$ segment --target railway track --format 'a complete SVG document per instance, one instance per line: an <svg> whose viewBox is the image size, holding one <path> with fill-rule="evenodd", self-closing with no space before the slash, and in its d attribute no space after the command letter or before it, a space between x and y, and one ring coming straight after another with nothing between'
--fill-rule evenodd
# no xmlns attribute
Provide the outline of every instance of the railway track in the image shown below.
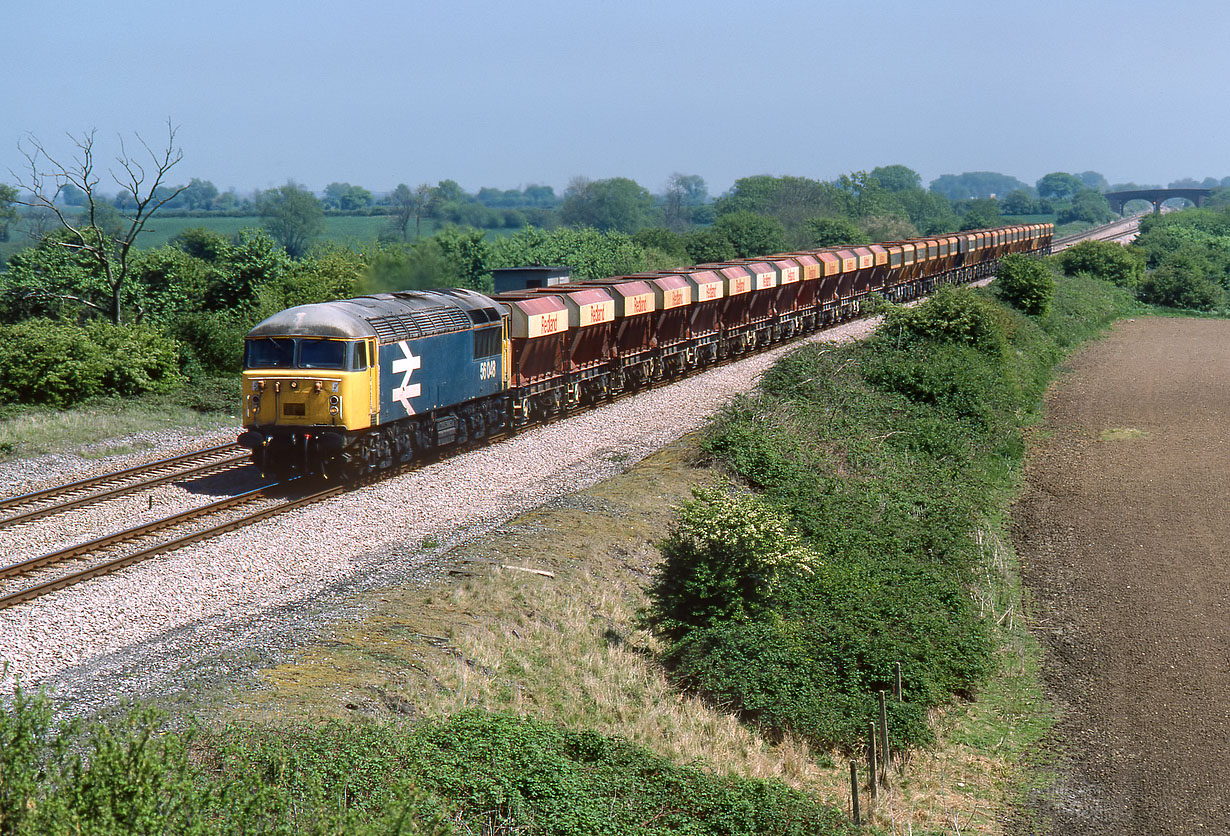
<svg viewBox="0 0 1230 836"><path fill-rule="evenodd" d="M1052 244L1052 252L1057 253L1080 242L1089 240L1110 241L1116 241L1135 234L1139 228L1140 216L1130 218L1119 219L1110 223L1089 229L1077 234L1056 239Z"/></svg>
<svg viewBox="0 0 1230 836"><path fill-rule="evenodd" d="M86 542L77 544L0 568L0 609L4 609L115 571L142 561L331 497L352 489L354 485L337 485L291 497L281 496L292 482L259 488ZM259 503L262 508L207 526L199 527L153 543L147 542L161 533L183 529L200 520ZM83 562L90 564L70 572L44 577L69 562ZM124 545L135 545L136 549L115 555ZM11 581L32 578L34 583L16 584Z"/></svg>
<svg viewBox="0 0 1230 836"><path fill-rule="evenodd" d="M385 479L411 472L460 450L435 453L355 481L336 484L295 497L279 498L301 479L266 485L130 528L0 567L0 611L158 556ZM6 499L0 500L0 512L16 509L16 513L0 518L0 529L140 491L165 483L250 464L250 453L237 445L218 446ZM757 348L595 403L571 408L518 430L552 424L626 396L671 385L698 373L737 361L762 350ZM149 543L154 538L253 504L262 504L257 510ZM461 449L465 450L497 443L518 433L514 430L499 432ZM66 564L88 564L64 573Z"/></svg>
<svg viewBox="0 0 1230 836"><path fill-rule="evenodd" d="M0 499L0 529L65 512L72 509L140 492L166 483L205 475L243 466L250 462L250 453L234 443L213 447L13 497Z"/></svg>

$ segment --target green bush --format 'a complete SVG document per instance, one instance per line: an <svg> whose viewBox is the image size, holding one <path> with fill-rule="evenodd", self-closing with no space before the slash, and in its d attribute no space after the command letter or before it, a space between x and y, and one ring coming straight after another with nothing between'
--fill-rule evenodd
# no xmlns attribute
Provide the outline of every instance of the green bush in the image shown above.
<svg viewBox="0 0 1230 836"><path fill-rule="evenodd" d="M677 765L632 743L586 731L570 731L527 718L470 713L408 726L393 723L341 724L279 728L243 727L200 736L166 729L159 715L138 710L116 720L83 725L58 723L45 696L30 697L19 689L0 713L0 833L10 836L203 836L217 833L280 836L439 836L450 833L537 833L570 836L641 834L835 836L854 833L841 812L774 782L726 777L704 768Z"/></svg>
<svg viewBox="0 0 1230 836"><path fill-rule="evenodd" d="M439 723L425 724L413 737L425 765L415 777L420 785L441 797L458 800L462 811L459 818L472 832L495 833L526 832L583 836L591 834L716 834L735 836L742 834L834 834L855 832L838 809L824 806L777 783L726 777L699 768L677 766L634 744L586 731L571 732L528 719L470 713Z"/></svg>
<svg viewBox="0 0 1230 836"><path fill-rule="evenodd" d="M147 392L170 391L181 384L179 350L176 343L155 330L140 326L117 326L101 321L82 326L42 319L30 319L8 328L8 339L0 343L0 398L24 404L38 404L64 408L100 396L132 397Z"/></svg>
<svg viewBox="0 0 1230 836"><path fill-rule="evenodd" d="M1133 294L1126 289L1109 285L1086 274L1077 274L1057 282L1056 296L1050 311L1038 321L1048 339L1053 340L1056 351L1074 346L1102 331L1118 318L1134 314L1140 309Z"/></svg>
<svg viewBox="0 0 1230 836"><path fill-rule="evenodd" d="M820 248L871 243L870 240L855 222L843 217L816 217L806 221L803 227L808 245L813 248Z"/></svg>
<svg viewBox="0 0 1230 836"><path fill-rule="evenodd" d="M242 394L239 380L234 376L220 377L201 376L191 380L177 395L175 400L187 408L199 413L208 414L218 413L234 417L239 415Z"/></svg>
<svg viewBox="0 0 1230 836"><path fill-rule="evenodd" d="M1219 285L1206 275L1199 265L1177 258L1172 258L1147 274L1139 285L1138 294L1142 301L1153 304L1184 309L1207 311L1218 307L1224 302L1224 291Z"/></svg>
<svg viewBox="0 0 1230 836"><path fill-rule="evenodd" d="M167 332L180 343L184 359L184 370L199 369L201 373L237 373L242 369L244 337L252 325L247 318L231 311L213 311L182 314L167 325ZM189 373L190 378L201 375Z"/></svg>
<svg viewBox="0 0 1230 836"><path fill-rule="evenodd" d="M1009 254L1001 260L995 283L996 292L1000 298L1025 313L1036 316L1042 315L1048 310L1055 291L1054 275L1046 264L1040 260L1019 254Z"/></svg>
<svg viewBox="0 0 1230 836"><path fill-rule="evenodd" d="M18 836L77 834L100 836L164 833L200 833L193 821L203 799L192 779L187 752L189 737L157 734L157 717L149 712L134 712L110 724L95 724L86 728L57 720L45 696L32 695L19 688L0 714L0 833Z"/></svg>
<svg viewBox="0 0 1230 836"><path fill-rule="evenodd" d="M666 227L646 227L635 232L632 236L634 242L646 250L657 250L671 257L676 263L681 264L685 263L688 255L683 236Z"/></svg>
<svg viewBox="0 0 1230 836"><path fill-rule="evenodd" d="M1078 243L1064 250L1056 257L1065 275L1085 274L1130 290L1135 290L1144 274L1144 260L1137 251L1113 242L1092 240Z"/></svg>
<svg viewBox="0 0 1230 836"><path fill-rule="evenodd" d="M970 419L984 426L990 426L998 410L1005 406L1005 382L1002 370L970 346L941 343L924 349L902 350L882 350L868 354L862 365L863 375L867 381L877 388L902 395L916 403L938 407L953 419Z"/></svg>
<svg viewBox="0 0 1230 836"><path fill-rule="evenodd" d="M756 552L770 552L779 544L719 536L740 522L712 516L713 546L695 550L665 542L663 576L655 581L654 616L663 641L663 659L679 683L769 731L799 733L822 745L858 746L873 715L875 692L891 687L895 663L902 664L905 704L895 708L891 733L899 744L918 745L931 739L924 717L931 708L972 693L993 667L994 630L968 591L985 572L983 552L972 536L991 517L999 516L1015 488L1024 451L1020 425L1028 421L1065 346L1091 336L1135 305L1127 292L1085 276L1058 282L1049 312L1033 318L998 304L985 291L945 290L915 309L892 309L873 340L838 348L807 346L789 354L765 374L757 395L738 400L720 414L703 441L704 449L761 492L785 531L797 531L812 554L809 572L788 572L750 594L737 577L763 582L764 573L751 558L725 553L734 542L752 542ZM661 611L667 602L679 605L669 618ZM705 558L724 561L721 569L711 570ZM692 523L695 505L682 511Z"/></svg>
<svg viewBox="0 0 1230 836"><path fill-rule="evenodd" d="M1139 295L1144 302L1194 310L1212 310L1225 305L1225 294L1230 288L1230 211L1198 209L1147 218L1141 222L1141 233L1133 243L1132 250L1142 253L1152 271L1140 280Z"/></svg>
<svg viewBox="0 0 1230 836"><path fill-rule="evenodd" d="M913 307L897 307L889 310L878 332L877 339L899 347L918 340L964 344L990 355L1002 355L1006 347L1006 337L1002 314L995 305L982 296L968 289L945 287L936 292L930 299Z"/></svg>
<svg viewBox="0 0 1230 836"><path fill-rule="evenodd" d="M743 718L771 736L790 732L824 744L841 743L851 746L866 735L867 724L879 716L875 690L890 688L895 658L860 659L858 636L835 635L844 625L826 620L791 619L715 625L694 631L670 648L673 673L680 683L716 703L736 707ZM926 723L924 702L894 703L891 707L890 735L896 744L924 745L934 739ZM867 676L867 667L882 667L880 677Z"/></svg>

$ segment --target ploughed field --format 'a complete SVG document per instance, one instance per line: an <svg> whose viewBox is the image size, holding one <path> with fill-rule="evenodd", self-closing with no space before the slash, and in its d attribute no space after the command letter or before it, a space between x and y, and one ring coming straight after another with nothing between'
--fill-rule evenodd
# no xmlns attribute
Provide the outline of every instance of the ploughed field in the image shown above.
<svg viewBox="0 0 1230 836"><path fill-rule="evenodd" d="M1230 321L1149 318L1121 323L1107 339L1088 346L1069 359L1070 374L1053 387L1048 399L1047 422L1029 458L1026 489L1014 511L1014 538L1034 600L1037 633L1046 648L1046 684L1063 715L1056 732L1059 781L1035 803L1055 834L1157 834L1226 833L1230 821L1230 545Z"/></svg>

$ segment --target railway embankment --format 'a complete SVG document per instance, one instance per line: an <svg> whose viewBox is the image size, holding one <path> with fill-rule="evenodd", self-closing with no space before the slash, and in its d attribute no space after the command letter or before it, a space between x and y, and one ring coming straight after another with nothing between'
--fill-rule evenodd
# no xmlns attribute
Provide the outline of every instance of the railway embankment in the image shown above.
<svg viewBox="0 0 1230 836"><path fill-rule="evenodd" d="M985 301L968 308L962 300L896 317L870 345L805 347L775 366L754 394L735 401L709 429L664 449L613 479L524 515L456 554L451 582L424 588L388 589L373 614L273 669L224 714L260 725L319 719L414 717L445 730L459 717L519 716L518 732L484 726L484 744L502 746L530 730L560 725L630 742L672 763L697 764L722 777L781 783L848 815L848 756L862 752L880 689L891 689L895 663L903 663L904 702L889 705L891 749L900 752L871 816L884 826L999 832L1006 791L1053 720L1037 680L1038 651L1025 629L1015 562L1004 531L1005 510L1018 487L1024 452L1022 437L1058 358L1132 307L1127 297L1096 281L1064 280L1049 314L1032 319ZM736 496L750 490L792 529L803 533L817 558L811 573L781 582L775 602L750 619L717 619L682 638L648 630L650 596L677 508L714 484ZM498 767L475 781L513 780Z"/></svg>
<svg viewBox="0 0 1230 836"><path fill-rule="evenodd" d="M862 346L804 346L766 374L758 391L735 401L710 428L669 446L609 480L525 513L449 554L447 572L430 584L400 584L356 594L353 618L337 619L289 659L260 671L256 683L179 698L209 722L200 752L224 752L213 777L263 792L271 816L298 803L302 823L334 823L339 815L388 823L400 810L498 828L540 826L551 832L782 832L840 833L846 828L849 756L861 756L869 723L901 662L903 701L890 705L892 766L871 815L884 828L997 833L1005 786L1052 717L1036 684L1037 652L1024 628L1014 562L1004 531L1005 510L1019 483L1024 451L1021 428L1030 422L1057 359L1126 310L1127 298L1098 282L1062 279L1049 315L1029 318L962 291L891 318L878 339ZM663 613L680 623L660 574L679 506L690 501L696 518L755 494L760 512L805 537L809 560L773 579L772 596L744 596L739 613L692 607L712 617L665 631ZM711 606L716 597L700 571L685 591ZM727 575L727 590L747 577Z"/></svg>

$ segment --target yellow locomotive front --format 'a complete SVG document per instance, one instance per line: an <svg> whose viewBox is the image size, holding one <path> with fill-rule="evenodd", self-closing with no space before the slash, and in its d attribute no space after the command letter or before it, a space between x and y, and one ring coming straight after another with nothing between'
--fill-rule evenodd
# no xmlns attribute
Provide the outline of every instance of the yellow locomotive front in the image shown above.
<svg viewBox="0 0 1230 836"><path fill-rule="evenodd" d="M349 341L294 337L248 339L245 344L244 385L244 426L248 429L271 426L296 427L343 427L349 430L365 429L375 421L372 410L374 387L373 362L374 346L371 341Z"/></svg>
<svg viewBox="0 0 1230 836"><path fill-rule="evenodd" d="M355 323L348 323L330 303L293 308L272 317L254 328L245 339L244 368L242 375L244 432L238 442L252 450L255 462L266 474L283 476L298 472L322 472L324 463L336 457L356 435L378 423L376 339Z"/></svg>

